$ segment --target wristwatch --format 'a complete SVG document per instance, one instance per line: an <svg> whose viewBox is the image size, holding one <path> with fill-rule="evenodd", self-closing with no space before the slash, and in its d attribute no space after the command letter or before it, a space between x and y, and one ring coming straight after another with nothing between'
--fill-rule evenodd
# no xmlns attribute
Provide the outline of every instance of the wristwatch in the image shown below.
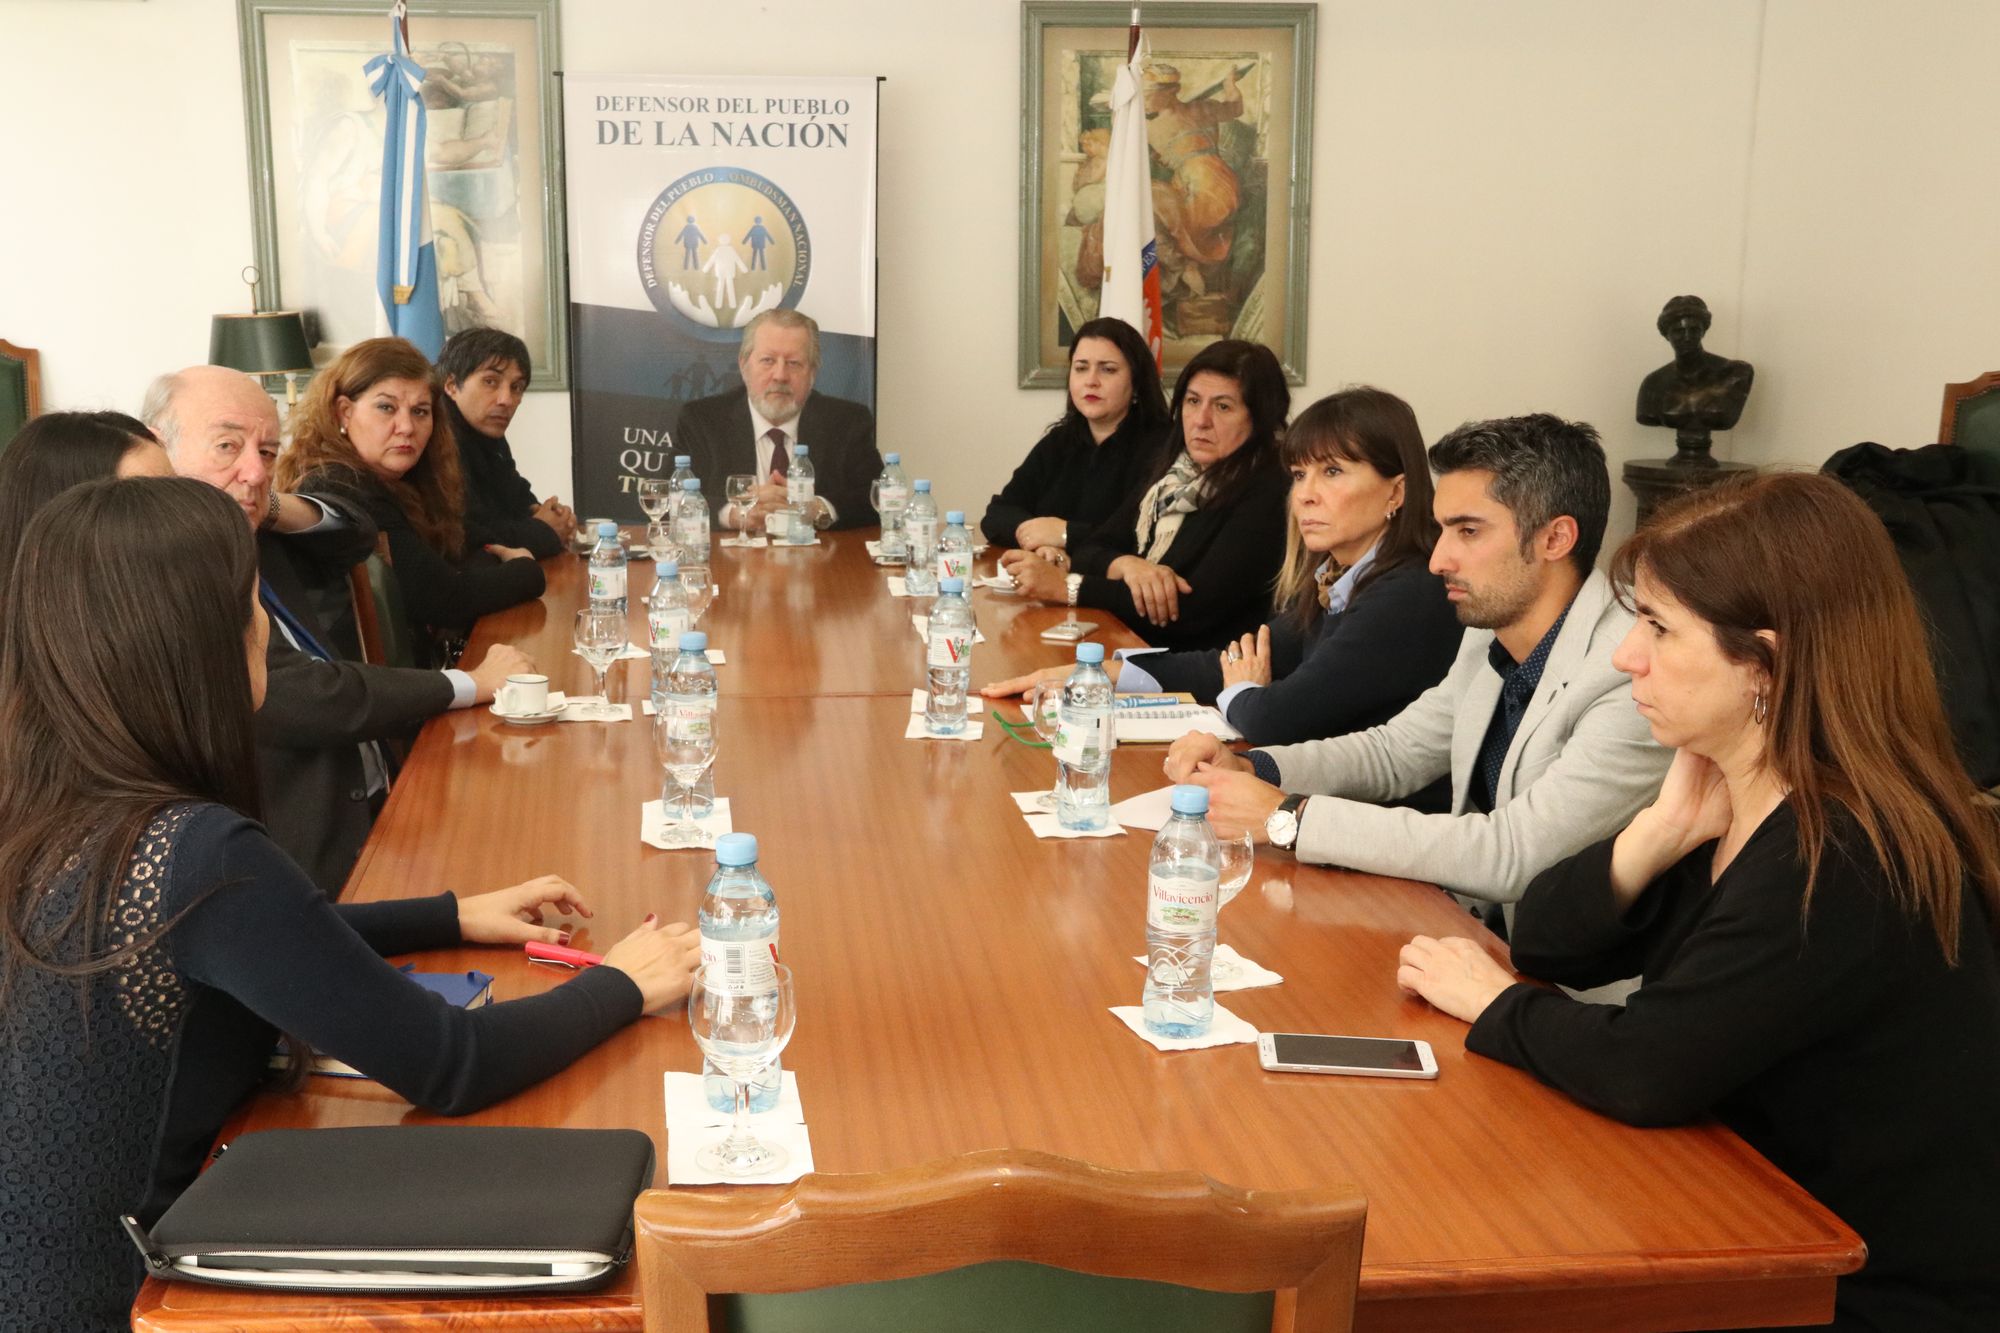
<svg viewBox="0 0 2000 1333"><path fill-rule="evenodd" d="M279 520L281 509L281 499L280 494L273 486L268 493L267 511L259 528L268 529L274 527Z"/></svg>
<svg viewBox="0 0 2000 1333"><path fill-rule="evenodd" d="M1078 605L1078 599L1083 577L1080 573L1070 573L1065 578L1067 604L1072 607Z"/></svg>
<svg viewBox="0 0 2000 1333"><path fill-rule="evenodd" d="M1308 798L1305 794L1293 794L1285 797L1277 809L1266 819L1265 830L1268 840L1273 847L1283 850L1291 850L1296 842L1299 832L1299 811Z"/></svg>

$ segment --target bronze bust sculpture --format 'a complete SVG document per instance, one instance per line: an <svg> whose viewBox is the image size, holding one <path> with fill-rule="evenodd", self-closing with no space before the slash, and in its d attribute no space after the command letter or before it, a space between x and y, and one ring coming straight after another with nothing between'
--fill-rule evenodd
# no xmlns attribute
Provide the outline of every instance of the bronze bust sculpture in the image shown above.
<svg viewBox="0 0 2000 1333"><path fill-rule="evenodd" d="M1640 424L1674 427L1678 451L1669 464L1679 466L1714 466L1710 451L1713 431L1731 429L1739 420L1752 385L1754 369L1750 364L1704 351L1700 345L1712 319L1704 300L1695 296L1675 296L1667 302L1656 323L1660 333L1674 347L1675 359L1647 375L1638 390L1637 419Z"/></svg>

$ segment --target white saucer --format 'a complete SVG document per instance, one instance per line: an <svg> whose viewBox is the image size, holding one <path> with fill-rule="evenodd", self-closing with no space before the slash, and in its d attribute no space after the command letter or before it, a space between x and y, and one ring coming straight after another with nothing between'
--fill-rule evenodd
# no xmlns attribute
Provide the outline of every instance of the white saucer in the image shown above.
<svg viewBox="0 0 2000 1333"><path fill-rule="evenodd" d="M502 712L495 706L489 706L489 711L506 723L519 726L531 726L544 724L560 718L566 710L566 706L550 709L535 713L514 714Z"/></svg>

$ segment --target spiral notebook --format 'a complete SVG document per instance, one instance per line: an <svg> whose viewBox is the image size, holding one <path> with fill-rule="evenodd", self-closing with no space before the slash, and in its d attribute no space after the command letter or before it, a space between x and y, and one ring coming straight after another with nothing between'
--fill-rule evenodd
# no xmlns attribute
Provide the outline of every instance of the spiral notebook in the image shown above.
<svg viewBox="0 0 2000 1333"><path fill-rule="evenodd" d="M1214 707L1195 705L1178 705L1162 707L1139 707L1120 709L1116 717L1116 736L1120 744L1169 743L1190 732L1203 731L1225 740L1241 739L1240 735Z"/></svg>

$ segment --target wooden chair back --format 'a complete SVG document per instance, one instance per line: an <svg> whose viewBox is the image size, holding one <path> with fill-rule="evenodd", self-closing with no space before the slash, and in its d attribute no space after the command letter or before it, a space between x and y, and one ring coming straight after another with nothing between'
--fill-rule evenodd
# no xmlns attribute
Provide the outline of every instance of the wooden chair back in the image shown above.
<svg viewBox="0 0 2000 1333"><path fill-rule="evenodd" d="M374 553L349 569L349 589L363 658L368 664L409 667L416 663L399 583L396 579L387 538L378 533Z"/></svg>
<svg viewBox="0 0 2000 1333"><path fill-rule="evenodd" d="M2000 483L2000 371L1992 371L1966 382L1945 384L1938 439L1940 443L1953 444L1966 449L1971 454L1974 474L1989 483Z"/></svg>
<svg viewBox="0 0 2000 1333"><path fill-rule="evenodd" d="M0 338L0 451L5 447L29 420L40 414L39 351L18 347Z"/></svg>
<svg viewBox="0 0 2000 1333"><path fill-rule="evenodd" d="M955 1290L984 1302L970 1327L1049 1327L1028 1298L996 1290L992 1276L1005 1288L1075 1273L1219 1293L1271 1293L1257 1318L1262 1328L1336 1333L1352 1327L1367 1202L1355 1190L1243 1191L1192 1172L1154 1173L1106 1169L1027 1149L992 1150L874 1174L812 1175L780 1191L702 1192L655 1190L641 1194L634 1211L646 1333L704 1333L722 1327L731 1307L716 1298L726 1293L809 1293L852 1298L807 1321L783 1311L744 1326L832 1328L907 1325L912 1316L906 1302L892 1318L881 1300L905 1281L980 1268L983 1280ZM1074 1300L1129 1303L1134 1283L1098 1284ZM1221 1327L1212 1304L1191 1311L1194 1328ZM957 1327L926 1310L926 1327ZM1072 1326L1104 1326L1094 1317Z"/></svg>

